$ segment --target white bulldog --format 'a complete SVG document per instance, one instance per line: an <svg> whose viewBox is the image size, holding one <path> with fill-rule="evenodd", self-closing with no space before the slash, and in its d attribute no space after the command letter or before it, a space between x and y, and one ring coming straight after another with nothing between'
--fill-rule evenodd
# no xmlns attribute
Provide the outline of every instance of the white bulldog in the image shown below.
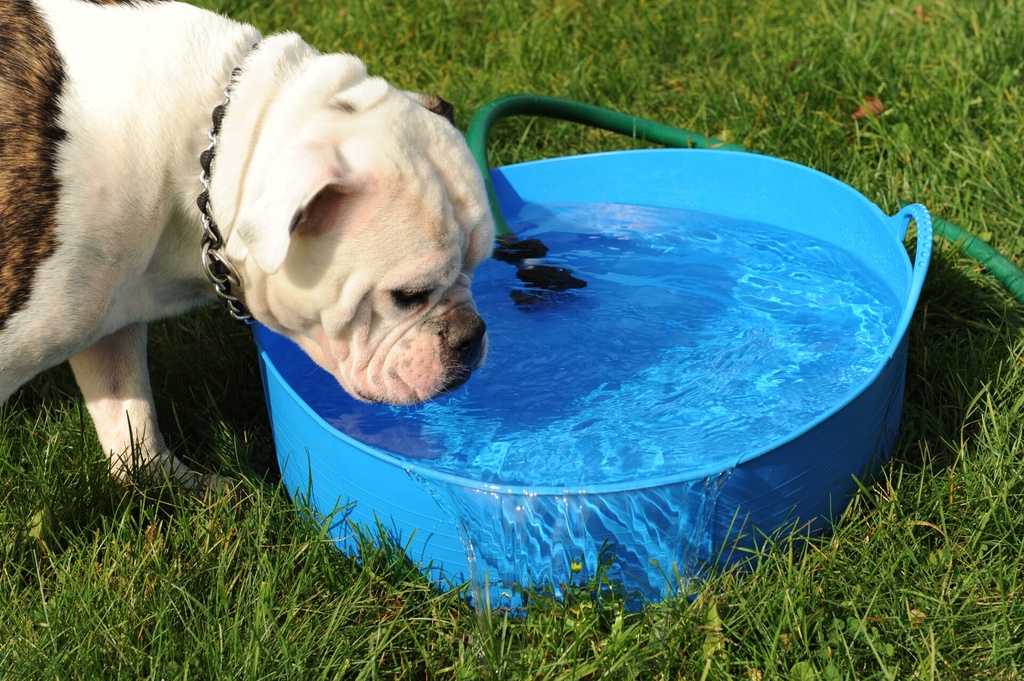
<svg viewBox="0 0 1024 681"><path fill-rule="evenodd" d="M480 174L443 100L401 91L367 73L364 64L351 54L322 55L291 33L263 38L254 28L184 4L152 1L0 0L0 327L0 403L39 372L69 359L115 476L161 475L189 486L206 484L167 450L157 424L146 364L146 324L216 298L207 266L238 314L245 313L296 342L352 395L368 402L415 403L462 384L487 353L485 329L469 293L473 271L492 251L494 230ZM209 213L212 233L204 240L202 207ZM211 173L201 179L200 156L209 145L203 164Z"/></svg>

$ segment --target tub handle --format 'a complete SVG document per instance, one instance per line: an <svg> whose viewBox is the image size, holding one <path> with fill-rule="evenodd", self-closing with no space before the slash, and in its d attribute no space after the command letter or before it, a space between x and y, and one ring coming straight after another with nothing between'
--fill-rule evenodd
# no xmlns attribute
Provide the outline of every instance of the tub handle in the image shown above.
<svg viewBox="0 0 1024 681"><path fill-rule="evenodd" d="M917 268L917 263L922 260L925 268L930 259L933 241L933 222L929 211L921 204L916 203L906 205L892 218L898 239L903 240L906 235L911 219L916 223L917 231L917 242L915 256L915 275Z"/></svg>
<svg viewBox="0 0 1024 681"><path fill-rule="evenodd" d="M906 305L897 328L897 338L902 338L909 326L910 320L916 307L929 265L933 246L933 225L931 215L922 204L907 204L891 218L897 238L901 240L905 237L911 220L916 223L917 237L912 277Z"/></svg>

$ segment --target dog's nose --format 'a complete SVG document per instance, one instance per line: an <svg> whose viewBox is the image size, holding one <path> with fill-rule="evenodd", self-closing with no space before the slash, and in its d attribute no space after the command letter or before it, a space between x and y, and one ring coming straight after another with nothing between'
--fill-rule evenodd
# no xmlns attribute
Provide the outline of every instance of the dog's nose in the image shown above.
<svg viewBox="0 0 1024 681"><path fill-rule="evenodd" d="M478 333L464 341L455 349L456 355L464 365L472 369L476 368L480 365L482 360L483 340L486 328L484 323L481 321Z"/></svg>
<svg viewBox="0 0 1024 681"><path fill-rule="evenodd" d="M476 313L469 310L466 310L453 316L443 334L445 344L451 349L453 357L462 364L470 368L475 368L478 363L483 346L483 341L486 331L486 324Z"/></svg>
<svg viewBox="0 0 1024 681"><path fill-rule="evenodd" d="M452 313L441 331L443 341L450 351L452 359L456 360L450 368L444 387L445 392L458 388L468 380L473 370L479 366L483 357L486 325L476 312L467 307Z"/></svg>

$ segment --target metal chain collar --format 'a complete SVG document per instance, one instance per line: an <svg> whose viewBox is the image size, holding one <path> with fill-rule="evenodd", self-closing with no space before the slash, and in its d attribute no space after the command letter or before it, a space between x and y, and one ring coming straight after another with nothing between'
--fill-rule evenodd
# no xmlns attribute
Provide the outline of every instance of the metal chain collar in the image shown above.
<svg viewBox="0 0 1024 681"><path fill-rule="evenodd" d="M221 232L210 214L210 183L211 169L216 150L220 128L226 109L231 100L231 88L242 69L237 67L231 71L231 78L224 90L224 101L212 110L212 123L208 136L210 143L200 156L201 173L199 178L203 186L203 190L197 198L197 204L201 214L204 230L202 242L202 261L205 272L213 285L220 301L235 320L244 323L251 323L253 317L248 307L234 293L242 288L240 279L235 268L221 252L224 242Z"/></svg>

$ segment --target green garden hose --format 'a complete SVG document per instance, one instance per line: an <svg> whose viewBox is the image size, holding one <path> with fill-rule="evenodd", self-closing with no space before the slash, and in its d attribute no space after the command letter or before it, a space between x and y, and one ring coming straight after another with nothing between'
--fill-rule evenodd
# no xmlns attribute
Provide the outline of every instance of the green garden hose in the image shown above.
<svg viewBox="0 0 1024 681"><path fill-rule="evenodd" d="M725 142L655 122L591 105L555 97L525 94L504 96L485 104L474 116L467 131L467 142L483 174L499 240L508 241L515 239L501 211L490 175L490 166L487 150L487 140L494 123L503 118L522 115L544 117L567 121L607 130L649 142L675 148L706 148L748 152L744 146ZM958 245L963 252L980 262L1020 302L1024 302L1024 273L1012 262L980 239L958 226L939 217L934 220L934 233Z"/></svg>
<svg viewBox="0 0 1024 681"><path fill-rule="evenodd" d="M977 237L958 226L941 218L933 218L933 225L934 233L957 245L965 253L981 263L1019 302L1024 302L1024 273L1014 263Z"/></svg>

